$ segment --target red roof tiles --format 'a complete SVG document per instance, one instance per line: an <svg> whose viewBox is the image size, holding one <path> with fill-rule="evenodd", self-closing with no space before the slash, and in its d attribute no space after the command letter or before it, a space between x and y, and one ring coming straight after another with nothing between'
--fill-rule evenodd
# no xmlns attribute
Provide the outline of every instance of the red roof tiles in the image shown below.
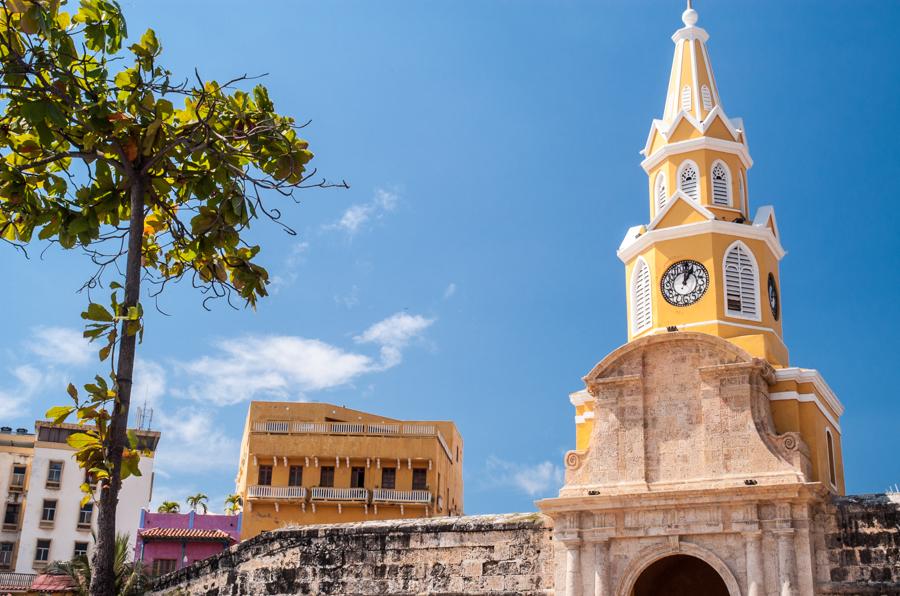
<svg viewBox="0 0 900 596"><path fill-rule="evenodd" d="M41 574L35 578L31 586L31 591L42 592L63 592L74 591L75 584L71 577L64 575Z"/></svg>
<svg viewBox="0 0 900 596"><path fill-rule="evenodd" d="M168 528L151 528L141 530L139 535L146 541L151 540L182 540L235 542L235 539L225 531L217 529L212 530L208 529Z"/></svg>

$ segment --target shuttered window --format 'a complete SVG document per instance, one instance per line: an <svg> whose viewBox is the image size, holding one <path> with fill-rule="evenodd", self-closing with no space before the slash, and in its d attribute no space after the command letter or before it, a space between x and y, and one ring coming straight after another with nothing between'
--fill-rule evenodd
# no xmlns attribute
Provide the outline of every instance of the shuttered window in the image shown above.
<svg viewBox="0 0 900 596"><path fill-rule="evenodd" d="M706 84L701 87L701 97L703 106L706 111L711 111L713 107L713 104L710 89Z"/></svg>
<svg viewBox="0 0 900 596"><path fill-rule="evenodd" d="M691 94L691 90L689 86L684 86L681 92L681 110L686 112L690 112L692 99Z"/></svg>
<svg viewBox="0 0 900 596"><path fill-rule="evenodd" d="M665 207L667 200L667 191L665 181L665 175L661 172L657 174L655 185L656 209L658 214Z"/></svg>
<svg viewBox="0 0 900 596"><path fill-rule="evenodd" d="M632 335L636 334L652 326L651 281L649 267L645 261L640 257L635 265L632 274L631 286L632 322Z"/></svg>
<svg viewBox="0 0 900 596"><path fill-rule="evenodd" d="M683 192L690 198L695 201L699 200L699 173L696 166L691 162L685 162L681 167L679 175L679 189Z"/></svg>
<svg viewBox="0 0 900 596"><path fill-rule="evenodd" d="M833 437L829 429L826 428L826 435L827 451L829 470L829 479L831 484L836 487L836 468L835 453Z"/></svg>
<svg viewBox="0 0 900 596"><path fill-rule="evenodd" d="M758 297L758 279L755 261L750 251L743 243L737 242L731 246L726 253L724 265L727 315L759 320Z"/></svg>
<svg viewBox="0 0 900 596"><path fill-rule="evenodd" d="M727 206L731 206L730 185L729 181L730 177L727 166L721 160L714 163L712 170L712 179L713 201L713 205Z"/></svg>

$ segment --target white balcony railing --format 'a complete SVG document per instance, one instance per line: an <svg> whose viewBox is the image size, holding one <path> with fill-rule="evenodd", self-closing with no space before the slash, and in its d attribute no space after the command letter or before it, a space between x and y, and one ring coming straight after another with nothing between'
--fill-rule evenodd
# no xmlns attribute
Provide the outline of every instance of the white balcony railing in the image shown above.
<svg viewBox="0 0 900 596"><path fill-rule="evenodd" d="M254 423L253 430L257 432L263 432L281 434L286 434L290 432L291 425L290 422L280 421L263 421Z"/></svg>
<svg viewBox="0 0 900 596"><path fill-rule="evenodd" d="M406 491L390 489L374 489L373 494L373 502L387 502L410 503L422 503L427 504L431 502L431 492L424 490L416 490Z"/></svg>
<svg viewBox="0 0 900 596"><path fill-rule="evenodd" d="M368 498L368 491L364 488L345 488L323 487L313 487L311 490L311 499L316 500L355 501L366 501Z"/></svg>
<svg viewBox="0 0 900 596"><path fill-rule="evenodd" d="M401 424L375 423L369 424L341 422L304 422L262 421L253 423L253 431L275 434L328 434L381 435L430 436L436 437L446 456L452 460L453 456L441 432L434 425L424 424Z"/></svg>
<svg viewBox="0 0 900 596"><path fill-rule="evenodd" d="M307 488L298 486L278 486L256 485L252 485L248 487L248 498L255 498L292 499L305 499L307 494Z"/></svg>
<svg viewBox="0 0 900 596"><path fill-rule="evenodd" d="M35 574L16 573L8 572L0 572L0 586L4 586L4 593L8 590L14 588L20 588L29 589L31 586L36 576Z"/></svg>

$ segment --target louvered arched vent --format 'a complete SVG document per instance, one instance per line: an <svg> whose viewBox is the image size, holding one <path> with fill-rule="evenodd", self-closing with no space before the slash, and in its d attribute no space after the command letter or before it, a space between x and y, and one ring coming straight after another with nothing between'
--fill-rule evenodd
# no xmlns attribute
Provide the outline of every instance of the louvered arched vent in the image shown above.
<svg viewBox="0 0 900 596"><path fill-rule="evenodd" d="M681 93L681 110L686 112L690 112L691 108L692 99L691 95L691 90L689 86L683 86Z"/></svg>
<svg viewBox="0 0 900 596"><path fill-rule="evenodd" d="M735 242L726 253L724 263L724 269L727 315L759 320L758 295L758 277L756 263L750 250L742 242Z"/></svg>
<svg viewBox="0 0 900 596"><path fill-rule="evenodd" d="M693 162L687 162L681 166L679 177L679 189L683 192L690 198L695 201L699 200L699 172L696 166Z"/></svg>
<svg viewBox="0 0 900 596"><path fill-rule="evenodd" d="M632 336L652 326L651 281L649 267L643 259L639 258L632 271L631 288L632 322Z"/></svg>
<svg viewBox="0 0 900 596"><path fill-rule="evenodd" d="M655 185L656 213L660 213L665 206L667 201L667 192L664 173L661 172L657 174Z"/></svg>
<svg viewBox="0 0 900 596"><path fill-rule="evenodd" d="M718 161L713 164L712 174L713 205L730 206L731 202L729 177L730 178L729 172L727 167L722 161Z"/></svg>
<svg viewBox="0 0 900 596"><path fill-rule="evenodd" d="M701 97L703 106L706 111L711 111L713 107L713 104L710 89L706 84L701 87Z"/></svg>
<svg viewBox="0 0 900 596"><path fill-rule="evenodd" d="M744 175L741 170L739 177L739 191L740 197L739 197L741 204L739 207L742 207L746 213L747 212L746 197L744 181Z"/></svg>

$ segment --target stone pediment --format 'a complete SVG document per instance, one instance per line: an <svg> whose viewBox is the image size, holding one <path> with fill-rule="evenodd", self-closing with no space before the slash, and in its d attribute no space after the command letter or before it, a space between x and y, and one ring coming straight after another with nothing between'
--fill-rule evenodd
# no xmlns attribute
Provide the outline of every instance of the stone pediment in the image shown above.
<svg viewBox="0 0 900 596"><path fill-rule="evenodd" d="M744 486L746 480L762 485L806 482L810 475L808 451L797 433L776 434L769 405L768 390L774 372L767 362L752 357L742 349L718 337L697 333L676 332L642 338L613 351L583 379L593 400L593 425L587 450L569 452L566 457L566 485L559 495L598 494Z"/></svg>

